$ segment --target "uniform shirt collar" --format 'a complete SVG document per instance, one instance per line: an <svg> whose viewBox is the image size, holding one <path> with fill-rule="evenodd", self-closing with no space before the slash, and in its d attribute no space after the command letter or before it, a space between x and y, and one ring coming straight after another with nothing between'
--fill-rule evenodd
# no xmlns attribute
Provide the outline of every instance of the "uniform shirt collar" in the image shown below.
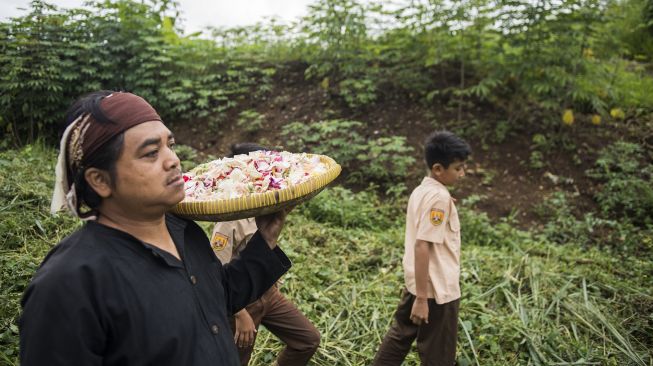
<svg viewBox="0 0 653 366"><path fill-rule="evenodd" d="M425 176L420 184L432 186L436 186L440 188L446 189L446 187L440 182L433 178L429 176Z"/></svg>

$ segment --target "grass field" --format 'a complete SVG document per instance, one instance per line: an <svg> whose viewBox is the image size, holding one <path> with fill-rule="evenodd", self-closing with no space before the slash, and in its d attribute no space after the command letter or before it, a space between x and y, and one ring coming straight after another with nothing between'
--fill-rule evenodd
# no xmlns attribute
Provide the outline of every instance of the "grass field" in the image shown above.
<svg viewBox="0 0 653 366"><path fill-rule="evenodd" d="M460 208L463 234L462 265L462 297L459 327L459 365L653 365L653 265L650 256L582 247L572 242L562 245L550 243L543 235L516 230L508 221L492 221L463 202ZM385 202L370 192L353 193L343 188L330 188L310 202L293 212L279 242L295 265L284 278L282 291L295 301L322 333L322 344L312 362L316 365L368 365L388 326L402 286L403 224L403 202ZM38 144L0 154L0 365L17 365L19 300L22 292L42 259L50 248L80 224L66 215L52 217L48 212L54 169L55 152ZM259 335L252 365L269 365L282 345L264 329ZM404 364L418 365L414 352Z"/></svg>

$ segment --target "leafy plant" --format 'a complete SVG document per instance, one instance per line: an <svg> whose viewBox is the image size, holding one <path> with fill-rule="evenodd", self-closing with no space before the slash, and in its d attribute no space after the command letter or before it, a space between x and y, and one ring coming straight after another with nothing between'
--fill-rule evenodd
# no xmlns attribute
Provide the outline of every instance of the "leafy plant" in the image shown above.
<svg viewBox="0 0 653 366"><path fill-rule="evenodd" d="M259 130L263 128L263 123L265 119L265 116L260 114L254 110L248 109L240 112L237 122L237 126L242 128L248 132L254 132Z"/></svg>
<svg viewBox="0 0 653 366"><path fill-rule="evenodd" d="M492 219L472 208L478 197L468 197L459 206L464 247L461 274L462 297L461 302L458 364L474 365L577 363L580 359L603 365L647 365L651 360L650 284L651 259L641 254L650 253L653 244L650 232L633 239L647 244L646 250L635 247L615 253L605 249L582 248L575 245L560 245L543 237L519 230L507 220ZM404 201L389 201L378 196L371 190L356 193L343 188L329 187L320 195L299 207L289 216L280 239L280 245L293 262L293 268L284 277L282 290L322 332L321 346L311 362L319 366L369 364L392 319L403 283L401 263L404 252ZM68 215L51 216L48 212L50 190L53 184L55 152L39 144L0 153L0 185L2 224L15 223L3 227L0 248L0 364L18 365L20 298L39 264L51 247L81 224ZM261 327L252 360L253 364L269 364L283 345L269 332ZM417 352L411 352L405 363L418 364ZM596 235L598 241L612 240Z"/></svg>
<svg viewBox="0 0 653 366"><path fill-rule="evenodd" d="M338 227L351 228L383 229L391 225L402 216L402 212L389 202L383 202L373 190L368 190L355 193L348 189L341 187L334 187L327 189L311 200L300 206L299 211L309 218L318 222L327 223Z"/></svg>
<svg viewBox="0 0 653 366"><path fill-rule="evenodd" d="M0 127L16 146L35 140L39 136L50 138L56 135L56 128L69 104L81 95L93 90L106 89L130 91L142 96L155 107L165 120L187 120L221 114L237 105L237 98L246 94L263 95L271 91L271 78L276 70L247 62L222 49L211 40L197 39L197 35L181 36L173 21L177 11L175 2L160 0L137 2L130 0L88 2L89 9L61 10L40 0L31 2L31 13L0 24Z"/></svg>
<svg viewBox="0 0 653 366"><path fill-rule="evenodd" d="M339 85L340 94L351 108L356 108L370 104L376 100L376 87L373 81L369 79L346 79L341 81Z"/></svg>
<svg viewBox="0 0 653 366"><path fill-rule="evenodd" d="M405 137L396 136L388 137L379 137L375 139L366 139L363 135L363 124L357 121L337 120L327 120L308 124L296 122L283 126L281 134L286 138L287 148L297 151L303 151L327 155L333 158L344 167L348 174L348 179L353 182L366 183L373 181L385 186L401 184L406 176L409 168L415 161L411 154L413 149L406 145Z"/></svg>
<svg viewBox="0 0 653 366"><path fill-rule="evenodd" d="M588 176L598 180L603 185L595 196L604 214L613 217L632 222L639 225L649 225L653 224L653 181L653 165L650 161L651 157L646 155L642 147L636 144L622 141L618 141L603 149L599 154L594 167L587 172Z"/></svg>

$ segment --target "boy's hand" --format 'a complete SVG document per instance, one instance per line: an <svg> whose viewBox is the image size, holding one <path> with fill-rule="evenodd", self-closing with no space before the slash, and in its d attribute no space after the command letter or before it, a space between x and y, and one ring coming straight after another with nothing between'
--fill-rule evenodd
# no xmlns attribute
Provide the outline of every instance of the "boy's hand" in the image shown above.
<svg viewBox="0 0 653 366"><path fill-rule="evenodd" d="M255 339L255 335L257 331L253 320L247 311L244 309L235 314L235 322L236 328L234 336L234 340L238 347L242 348L249 347L253 345Z"/></svg>
<svg viewBox="0 0 653 366"><path fill-rule="evenodd" d="M427 300L424 298L416 298L413 304L410 319L414 324L419 325L423 323L428 324L429 310Z"/></svg>

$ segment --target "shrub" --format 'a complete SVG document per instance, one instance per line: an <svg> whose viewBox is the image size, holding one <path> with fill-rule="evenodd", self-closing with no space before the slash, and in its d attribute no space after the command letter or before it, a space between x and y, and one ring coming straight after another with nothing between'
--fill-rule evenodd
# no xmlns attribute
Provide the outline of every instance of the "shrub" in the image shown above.
<svg viewBox="0 0 653 366"><path fill-rule="evenodd" d="M345 228L351 228L384 229L394 224L399 218L403 219L402 210L396 205L382 201L372 189L355 193L343 187L328 188L306 203L299 207L299 211L312 220Z"/></svg>
<svg viewBox="0 0 653 366"><path fill-rule="evenodd" d="M265 116L259 113L254 110L249 109L241 112L239 114L237 122L237 126L243 129L247 132L254 132L259 130L263 128L263 124Z"/></svg>
<svg viewBox="0 0 653 366"><path fill-rule="evenodd" d="M642 147L636 144L622 141L618 141L601 150L593 168L587 171L587 175L601 182L602 186L595 195L602 211L605 215L632 222L638 225L648 225L653 224L653 166L650 162L650 156L646 156Z"/></svg>
<svg viewBox="0 0 653 366"><path fill-rule="evenodd" d="M348 175L348 180L355 183L364 183L375 182L387 188L401 184L408 172L409 167L416 162L412 156L413 148L406 145L406 138L401 136L383 137L368 140L363 135L363 124L357 121L337 120L328 120L308 124L300 122L293 122L283 127L281 135L286 137L287 149L328 155L341 164Z"/></svg>

